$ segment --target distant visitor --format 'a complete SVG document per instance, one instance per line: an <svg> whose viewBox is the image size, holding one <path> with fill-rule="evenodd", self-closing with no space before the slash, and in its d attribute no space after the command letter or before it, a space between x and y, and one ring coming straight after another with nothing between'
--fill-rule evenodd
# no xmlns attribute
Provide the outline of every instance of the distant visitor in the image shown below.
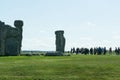
<svg viewBox="0 0 120 80"><path fill-rule="evenodd" d="M9 56L15 56L20 54L21 50L22 37L22 33L23 21L21 20L15 20L14 25L16 27L11 27L10 25L6 25L5 23L0 21L0 56L6 56L4 55Z"/></svg>
<svg viewBox="0 0 120 80"><path fill-rule="evenodd" d="M55 40L56 47L56 51L62 53L64 53L65 47L65 38L63 34L64 34L64 31L62 30L57 30L59 31L55 31L56 37L56 42Z"/></svg>

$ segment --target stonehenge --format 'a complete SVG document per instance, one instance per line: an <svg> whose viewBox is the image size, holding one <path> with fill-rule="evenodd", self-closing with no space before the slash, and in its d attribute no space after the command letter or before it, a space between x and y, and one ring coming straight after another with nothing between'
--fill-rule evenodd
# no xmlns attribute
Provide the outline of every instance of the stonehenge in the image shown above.
<svg viewBox="0 0 120 80"><path fill-rule="evenodd" d="M22 37L22 33L23 21L21 20L15 20L14 22L14 26L16 27L11 27L11 26L4 23L5 22L0 21L0 56L14 56L19 55L21 51Z"/></svg>
<svg viewBox="0 0 120 80"><path fill-rule="evenodd" d="M64 31L62 30L57 30L56 32L55 30L56 40L55 42L56 46L56 52L63 53L64 53L65 49L65 42Z"/></svg>

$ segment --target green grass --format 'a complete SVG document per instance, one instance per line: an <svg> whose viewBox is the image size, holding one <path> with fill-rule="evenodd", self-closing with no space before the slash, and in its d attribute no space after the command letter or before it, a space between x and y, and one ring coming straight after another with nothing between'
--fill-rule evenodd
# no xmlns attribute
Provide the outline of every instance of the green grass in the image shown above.
<svg viewBox="0 0 120 80"><path fill-rule="evenodd" d="M58 56L53 57L37 56L26 56L4 57L0 57L0 80L120 80L120 56L111 55L102 56L104 55L99 56L95 55L74 55L72 56Z"/></svg>

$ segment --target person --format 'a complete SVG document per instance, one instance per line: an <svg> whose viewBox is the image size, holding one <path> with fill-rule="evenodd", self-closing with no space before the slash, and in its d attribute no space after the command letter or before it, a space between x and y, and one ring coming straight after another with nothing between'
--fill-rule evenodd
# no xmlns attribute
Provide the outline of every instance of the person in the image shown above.
<svg viewBox="0 0 120 80"><path fill-rule="evenodd" d="M70 52L73 53L73 49L71 48Z"/></svg>
<svg viewBox="0 0 120 80"><path fill-rule="evenodd" d="M102 53L102 48L100 46L97 50L98 55L101 55Z"/></svg>
<svg viewBox="0 0 120 80"><path fill-rule="evenodd" d="M93 55L93 48L90 48L90 54Z"/></svg>
<svg viewBox="0 0 120 80"><path fill-rule="evenodd" d="M112 54L112 48L110 46L109 50L109 54Z"/></svg>
<svg viewBox="0 0 120 80"><path fill-rule="evenodd" d="M73 53L75 53L75 48L73 48Z"/></svg>
<svg viewBox="0 0 120 80"><path fill-rule="evenodd" d="M97 48L94 48L94 55L98 54L97 53Z"/></svg>
<svg viewBox="0 0 120 80"><path fill-rule="evenodd" d="M115 52L117 56L119 53L118 49L119 48L115 47Z"/></svg>
<svg viewBox="0 0 120 80"><path fill-rule="evenodd" d="M89 49L88 48L84 48L84 53L85 55L89 54Z"/></svg>
<svg viewBox="0 0 120 80"><path fill-rule="evenodd" d="M118 55L120 55L120 48L118 48Z"/></svg>
<svg viewBox="0 0 120 80"><path fill-rule="evenodd" d="M107 51L105 46L103 49L103 55L107 55L106 54Z"/></svg>
<svg viewBox="0 0 120 80"><path fill-rule="evenodd" d="M79 52L79 48L76 48L76 54L80 53Z"/></svg>

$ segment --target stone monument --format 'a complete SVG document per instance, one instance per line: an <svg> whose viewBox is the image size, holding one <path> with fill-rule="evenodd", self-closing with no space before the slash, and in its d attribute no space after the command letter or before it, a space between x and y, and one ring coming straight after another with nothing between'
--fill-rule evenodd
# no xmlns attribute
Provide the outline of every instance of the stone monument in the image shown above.
<svg viewBox="0 0 120 80"><path fill-rule="evenodd" d="M5 23L0 21L0 56L14 56L19 55L21 51L22 37L22 31L23 21L21 20L15 20L14 25L16 27L11 27L10 25L6 25Z"/></svg>
<svg viewBox="0 0 120 80"><path fill-rule="evenodd" d="M65 47L65 39L63 33L64 35L64 31L62 30L57 30L59 31L55 31L56 37L56 42L55 40L56 48L56 52L60 53L64 53Z"/></svg>

